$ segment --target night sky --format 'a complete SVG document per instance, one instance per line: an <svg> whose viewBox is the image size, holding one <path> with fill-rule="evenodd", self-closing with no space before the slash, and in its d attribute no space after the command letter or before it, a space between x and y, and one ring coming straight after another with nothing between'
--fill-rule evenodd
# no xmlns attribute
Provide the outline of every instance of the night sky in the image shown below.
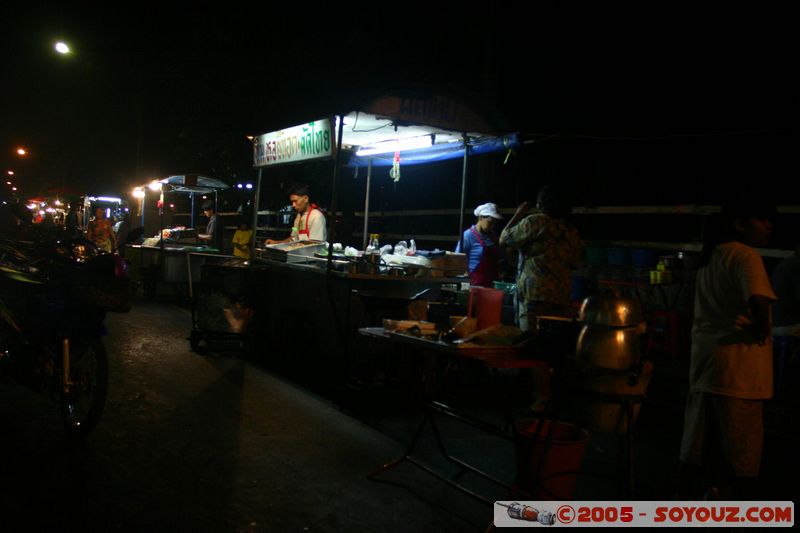
<svg viewBox="0 0 800 533"><path fill-rule="evenodd" d="M523 132L540 143L537 154L551 159L556 174L581 181L618 180L630 184L649 175L689 184L704 179L796 176L798 38L787 13L613 13L544 14L531 7L488 5L481 8L408 3L372 4L368 10L339 3L299 4L295 7L162 8L137 4L136 8L3 8L1 166L15 169L25 195L63 187L80 192L120 194L150 178L185 172L209 173L231 182L252 177L251 152L244 135L261 133L336 112L353 110L365 97L400 89L449 95L472 104L500 129ZM73 45L73 56L60 57L51 48L59 37ZM32 152L26 161L16 160L12 150L21 144Z"/></svg>

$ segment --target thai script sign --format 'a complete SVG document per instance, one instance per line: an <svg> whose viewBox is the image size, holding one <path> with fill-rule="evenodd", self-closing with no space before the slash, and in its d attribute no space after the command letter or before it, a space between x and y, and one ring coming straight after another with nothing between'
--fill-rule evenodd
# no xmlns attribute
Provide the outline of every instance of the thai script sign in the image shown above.
<svg viewBox="0 0 800 533"><path fill-rule="evenodd" d="M291 163L315 159L329 158L334 155L335 144L331 119L328 118L261 135L254 139L254 167L262 167L272 165Z"/></svg>

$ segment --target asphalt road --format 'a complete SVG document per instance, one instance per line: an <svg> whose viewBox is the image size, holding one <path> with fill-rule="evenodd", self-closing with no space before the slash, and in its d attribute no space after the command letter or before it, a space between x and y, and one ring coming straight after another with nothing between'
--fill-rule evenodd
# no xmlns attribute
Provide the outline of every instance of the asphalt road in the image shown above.
<svg viewBox="0 0 800 533"><path fill-rule="evenodd" d="M107 344L110 360L110 392L101 423L82 446L69 446L64 440L55 403L18 386L0 385L0 530L205 531L481 531L491 521L491 509L436 483L411 467L397 469L391 484L366 480L366 474L402 452L400 443L348 416L331 403L236 357L200 357L189 350L190 314L185 310L171 305L141 303L127 315L109 315Z"/></svg>
<svg viewBox="0 0 800 533"><path fill-rule="evenodd" d="M187 338L192 323L189 311L172 305L142 302L126 315L109 315L107 345L110 362L110 388L106 410L98 427L82 445L69 445L63 435L56 405L50 399L14 385L0 384L0 531L60 530L149 531L452 532L486 530L493 510L410 466L402 465L372 482L365 475L400 454L415 428L414 408L387 410L382 398L338 398L338 405L249 361L234 357L205 357L191 352ZM680 436L686 361L661 361L636 428L637 499L668 500L672 495ZM789 473L797 470L797 394L788 402L772 402L766 411L767 433L761 494L764 499L793 500L798 490ZM582 500L619 499L618 462L619 439L615 436L592 435L574 498ZM488 471L510 480L514 472L513 448L495 437L478 435L462 424L440 421L449 445ZM426 459L439 457L434 438L427 433L420 442L420 455ZM508 494L500 489L474 486L480 492L504 501Z"/></svg>

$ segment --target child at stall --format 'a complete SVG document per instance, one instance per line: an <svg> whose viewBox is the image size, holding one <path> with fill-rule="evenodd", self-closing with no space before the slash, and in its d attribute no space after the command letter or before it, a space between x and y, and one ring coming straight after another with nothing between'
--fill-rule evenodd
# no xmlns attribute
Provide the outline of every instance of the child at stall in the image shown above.
<svg viewBox="0 0 800 533"><path fill-rule="evenodd" d="M253 236L253 231L249 228L249 224L244 218L240 218L238 224L238 228L234 234L232 242L233 246L233 255L248 260L250 257L250 247Z"/></svg>

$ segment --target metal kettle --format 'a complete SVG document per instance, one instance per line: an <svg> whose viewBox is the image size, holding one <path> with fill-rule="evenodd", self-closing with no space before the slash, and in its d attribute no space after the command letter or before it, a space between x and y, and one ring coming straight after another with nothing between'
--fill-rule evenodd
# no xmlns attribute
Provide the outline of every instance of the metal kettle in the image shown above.
<svg viewBox="0 0 800 533"><path fill-rule="evenodd" d="M580 309L579 320L584 323L577 341L576 354L596 367L617 370L629 369L640 361L641 353L639 335L643 330L644 320L640 304L633 298L611 294L597 294L585 299Z"/></svg>
<svg viewBox="0 0 800 533"><path fill-rule="evenodd" d="M583 395L579 415L584 425L593 431L608 433L617 433L629 431L636 419L640 407L640 403L631 403L633 398L640 398L644 396L652 375L652 363L641 359L640 334L644 332L644 320L641 307L636 299L614 294L598 294L585 299L581 307L579 318L583 323L576 345L576 374L578 386Z"/></svg>
<svg viewBox="0 0 800 533"><path fill-rule="evenodd" d="M592 325L611 327L626 327L637 326L644 321L642 310L637 300L633 298L612 293L604 293L587 297L582 303L579 314L579 321Z"/></svg>

